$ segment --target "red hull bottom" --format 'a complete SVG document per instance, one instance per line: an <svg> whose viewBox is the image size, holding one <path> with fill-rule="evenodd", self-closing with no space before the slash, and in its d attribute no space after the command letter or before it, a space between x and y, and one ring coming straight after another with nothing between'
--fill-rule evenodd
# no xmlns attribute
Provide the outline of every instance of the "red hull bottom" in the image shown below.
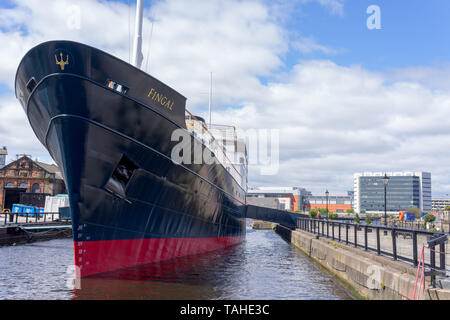
<svg viewBox="0 0 450 320"><path fill-rule="evenodd" d="M77 276L84 277L109 271L176 258L189 255L198 254L238 244L243 241L244 236L231 236L229 237L205 238L182 238L148 239L119 240L74 242L74 250L75 264L78 268L77 272Z"/></svg>

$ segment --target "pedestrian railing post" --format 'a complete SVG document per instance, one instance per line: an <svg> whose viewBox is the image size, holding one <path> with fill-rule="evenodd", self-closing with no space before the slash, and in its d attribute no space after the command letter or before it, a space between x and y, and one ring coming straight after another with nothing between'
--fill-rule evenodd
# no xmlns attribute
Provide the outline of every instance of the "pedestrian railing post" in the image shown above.
<svg viewBox="0 0 450 320"><path fill-rule="evenodd" d="M322 219L321 223L322 221L322 230L321 235L324 236L324 223L325 223Z"/></svg>
<svg viewBox="0 0 450 320"><path fill-rule="evenodd" d="M326 223L327 227L327 232L326 237L329 238L329 222L327 219Z"/></svg>
<svg viewBox="0 0 450 320"><path fill-rule="evenodd" d="M348 240L349 226L347 222L346 225L346 242L347 246L349 242Z"/></svg>
<svg viewBox="0 0 450 320"><path fill-rule="evenodd" d="M393 259L396 260L397 260L397 248L396 243L397 245L396 240L396 232L395 227L392 227L392 233L391 231L392 237L393 254Z"/></svg>
<svg viewBox="0 0 450 320"><path fill-rule="evenodd" d="M417 243L417 232L415 231L413 231L413 260L414 266L418 266L418 260Z"/></svg>
<svg viewBox="0 0 450 320"><path fill-rule="evenodd" d="M366 224L365 226L364 234L365 240L364 240L365 242L364 247L366 252L368 249L368 227Z"/></svg>
<svg viewBox="0 0 450 320"><path fill-rule="evenodd" d="M342 223L338 222L338 228L339 228L338 232L339 242L341 242L341 224Z"/></svg>
<svg viewBox="0 0 450 320"><path fill-rule="evenodd" d="M357 238L357 231L358 225L356 224L354 224L354 246L357 247L357 241L358 243Z"/></svg>
<svg viewBox="0 0 450 320"><path fill-rule="evenodd" d="M439 252L440 260L440 268L441 270L445 270L445 243L443 242L441 242L439 246L439 248L440 254Z"/></svg>
<svg viewBox="0 0 450 320"><path fill-rule="evenodd" d="M332 226L332 239L334 242L335 237L334 226L334 222L331 222Z"/></svg>
<svg viewBox="0 0 450 320"><path fill-rule="evenodd" d="M28 213L26 213L26 223L28 223Z"/></svg>
<svg viewBox="0 0 450 320"><path fill-rule="evenodd" d="M435 261L435 245L433 244L431 245L430 246L430 258L431 276L431 283L434 289L436 286L435 279L435 275L434 273L436 268Z"/></svg>
<svg viewBox="0 0 450 320"><path fill-rule="evenodd" d="M378 226L376 229L377 246L377 254L380 255L381 255L380 237L380 229Z"/></svg>

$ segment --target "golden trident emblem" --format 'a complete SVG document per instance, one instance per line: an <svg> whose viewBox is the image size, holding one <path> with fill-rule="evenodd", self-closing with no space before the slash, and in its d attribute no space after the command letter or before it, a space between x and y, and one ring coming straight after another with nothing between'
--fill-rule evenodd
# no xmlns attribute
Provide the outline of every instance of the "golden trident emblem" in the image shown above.
<svg viewBox="0 0 450 320"><path fill-rule="evenodd" d="M63 58L63 54L61 51L60 56L60 60L59 62L55 53L55 58L56 64L60 66L62 71L64 71L65 65L68 65L69 63L69 59L68 55L66 55L66 59L64 62Z"/></svg>

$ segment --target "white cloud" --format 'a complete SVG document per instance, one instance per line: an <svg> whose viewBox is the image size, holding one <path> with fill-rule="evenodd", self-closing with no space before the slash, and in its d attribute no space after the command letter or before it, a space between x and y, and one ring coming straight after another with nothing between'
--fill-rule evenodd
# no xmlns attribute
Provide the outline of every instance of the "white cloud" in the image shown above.
<svg viewBox="0 0 450 320"><path fill-rule="evenodd" d="M320 52L329 55L333 55L338 53L341 51L328 46L322 45L317 42L317 40L312 37L300 37L300 39L293 41L291 45L293 49L294 49L304 54L310 54L316 52Z"/></svg>
<svg viewBox="0 0 450 320"><path fill-rule="evenodd" d="M344 5L342 1L340 0L301 0L306 3L309 2L316 2L326 8L333 14L341 16L344 14Z"/></svg>
<svg viewBox="0 0 450 320"><path fill-rule="evenodd" d="M448 146L450 142L450 86L434 80L436 75L445 80L445 73L436 68L392 70L382 73L370 72L357 65L344 67L327 60L305 60L284 72L283 57L294 44L289 43L289 34L274 18L268 5L257 1L189 1L175 0L156 2L150 10L145 12L144 55L148 50L150 21L155 21L149 61L150 73L188 97L188 108L204 117L208 99L209 73L213 71L213 121L242 128L280 128L281 154L280 173L276 176L262 176L251 167L249 181L251 185L286 185L303 186L321 194L327 188L332 192L352 189L352 173L359 171L431 170L433 177L433 192L450 193L450 171ZM98 47L126 60L129 55L128 8L122 3L87 0L77 2L81 9L81 30L68 28L63 8L74 2L62 0L54 7L54 1L17 0L15 9L0 9L0 41L4 46L0 53L0 81L12 87L15 70L21 58L27 50L43 41L53 39L72 39ZM18 102L10 94L0 97L0 145L8 145L12 154L26 152L42 158L46 155L44 148L38 143ZM331 54L333 49L311 38L304 38L299 50ZM335 14L343 14L342 1L318 1ZM261 76L273 80L266 84L261 81Z"/></svg>
<svg viewBox="0 0 450 320"><path fill-rule="evenodd" d="M417 82L405 81L392 82L387 75L367 71L357 66L343 67L328 61L306 61L293 68L283 81L268 84L264 94L240 110L229 110L214 114L213 118L219 122L231 117L236 120L236 125L243 128L254 127L280 129L281 162L279 175L275 177L261 177L255 169L250 171L251 185L280 183L306 186L317 192L327 188L337 192L352 188L352 173L362 171L432 171L434 191L447 192L450 166L446 160L450 155L446 148L450 141L450 92L438 92Z"/></svg>

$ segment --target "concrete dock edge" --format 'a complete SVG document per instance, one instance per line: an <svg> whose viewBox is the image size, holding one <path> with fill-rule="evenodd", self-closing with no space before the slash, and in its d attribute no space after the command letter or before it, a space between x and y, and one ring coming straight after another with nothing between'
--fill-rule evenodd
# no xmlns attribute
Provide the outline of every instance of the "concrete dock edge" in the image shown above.
<svg viewBox="0 0 450 320"><path fill-rule="evenodd" d="M291 230L278 224L275 231L286 240L318 263L341 281L342 285L356 298L375 300L406 300L412 298L414 290L417 269L405 263L396 261L364 250L348 246L339 242L324 238L320 238L315 235L299 230ZM425 292L418 299L433 300L450 300L450 290L445 290L428 288L429 284L427 280Z"/></svg>

